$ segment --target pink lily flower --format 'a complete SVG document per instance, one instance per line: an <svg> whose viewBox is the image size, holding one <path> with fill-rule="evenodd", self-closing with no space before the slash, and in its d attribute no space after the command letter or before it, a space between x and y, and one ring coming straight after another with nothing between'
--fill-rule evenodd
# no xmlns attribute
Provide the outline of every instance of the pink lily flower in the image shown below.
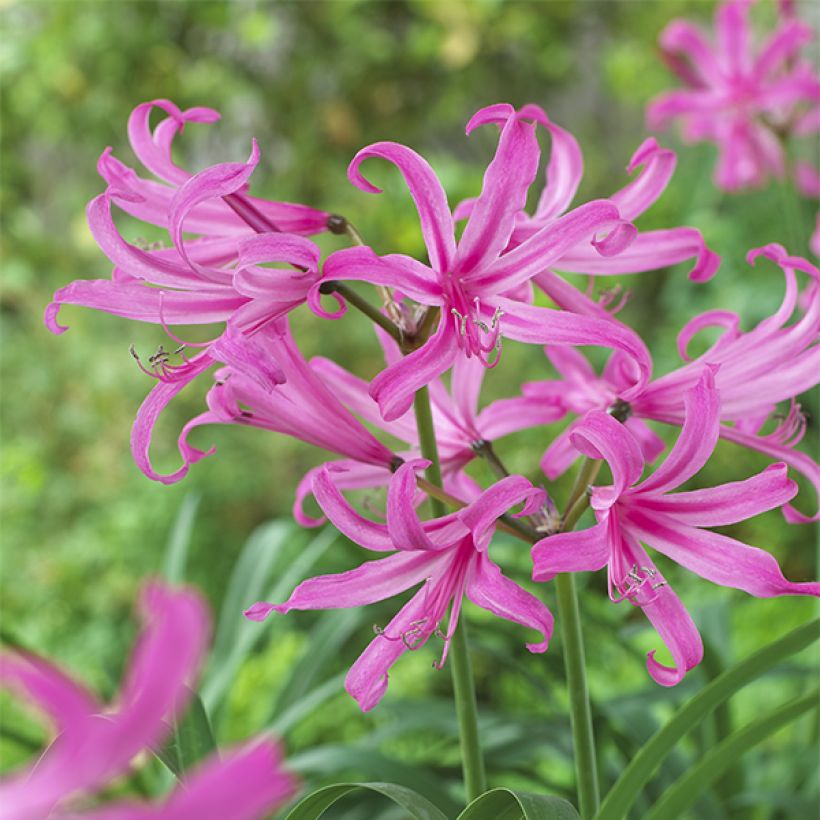
<svg viewBox="0 0 820 820"><path fill-rule="evenodd" d="M569 312L536 307L518 299L530 280L579 242L589 240L599 253L609 256L624 250L635 236L634 226L622 219L615 204L601 199L582 205L534 233L515 249L504 254L537 169L540 152L528 111L517 112L505 103L481 109L468 123L467 133L482 124L497 123L502 126L497 151L486 172L482 190L460 240L456 245L454 223L444 189L426 161L408 147L387 141L360 150L347 171L352 182L364 191L380 192L360 174L360 163L373 156L389 160L400 169L416 204L429 257L429 266L403 255L377 256L369 247L340 250L328 257L324 271L327 280L360 280L390 288L424 306L441 309L437 330L423 345L373 379L371 392L387 422L398 418L410 408L414 393L450 367L459 354L476 358L489 367L497 363L502 336L527 343L567 345L591 344L623 350L638 363L639 380L636 389L648 378L648 353L636 333L606 317L581 317ZM403 328L412 334L416 326ZM605 230L607 236L594 238Z"/></svg>
<svg viewBox="0 0 820 820"><path fill-rule="evenodd" d="M718 366L714 378L721 395L719 436L787 463L811 481L820 497L820 467L814 459L796 449L806 425L793 398L815 386L820 378L820 271L804 259L788 255L781 245L766 245L747 254L750 264L762 256L781 266L785 279L785 294L779 309L748 332L740 331L741 317L729 311L710 311L693 318L678 335L678 350L687 364L650 382L642 392L628 403L630 416L625 426L639 441L644 459L651 463L665 448L664 443L642 420L649 419L681 427L685 418L683 392L697 384L704 366ZM547 354L563 380L524 384L523 394L550 404L560 403L569 411L581 415L592 409L604 410L623 400L624 392L633 382L628 363L618 353L611 357L600 378L580 352L562 349L547 349ZM541 465L549 479L558 478L578 457L570 439L577 422L556 438L544 454ZM692 360L686 350L694 335L708 327L724 328L723 334L706 352ZM764 435L759 432L765 421L776 412L778 403L792 400L792 409L775 431ZM793 523L817 520L819 514L809 517L788 504L783 511L787 520ZM801 297L795 271L806 272L811 278ZM794 324L786 325L802 300L806 307Z"/></svg>
<svg viewBox="0 0 820 820"><path fill-rule="evenodd" d="M151 478L157 478L147 461L147 447L155 419L174 396L211 365L244 355L237 338L250 335L307 301L315 312L328 317L320 303L319 249L305 237L280 233L272 218L292 230L314 233L324 229L327 215L302 206L256 200L243 193L260 157L255 140L249 162L219 164L192 175L174 165L171 156L172 140L187 122L210 122L219 117L214 110L197 108L183 112L167 101L159 100L136 107L129 122L129 135L136 155L150 171L171 185L144 180L105 151L99 163L100 172L109 182L109 189L90 203L86 214L93 237L115 266L111 280L79 280L57 291L45 314L46 325L57 335L67 329L56 321L61 304L78 304L134 320L159 324L177 345L178 362L162 347L149 359L150 369L137 360L143 370L159 382L138 412L131 441L136 460ZM117 230L111 211L112 203L143 220L168 228L173 247L147 250L126 241ZM230 330L205 343L185 343L170 330L170 326L225 323ZM151 132L147 121L153 106L165 110L170 115ZM186 346L203 349L190 359L183 351ZM288 264L287 270L263 266L271 262ZM275 363L270 364L268 377L278 381ZM197 239L183 239L184 231L203 234Z"/></svg>
<svg viewBox="0 0 820 820"><path fill-rule="evenodd" d="M474 501L481 493L481 487L463 470L476 456L480 448L512 433L558 420L567 412L560 404L545 404L541 399L524 396L494 401L479 412L478 403L485 369L476 358L457 357L453 365L449 389L437 378L429 384L431 406L438 447L444 490L463 501ZM315 357L309 365L330 390L346 407L369 425L405 443L408 447L399 451L398 456L406 462L420 457L419 439L413 411L391 422L384 421L375 402L369 393L369 383L324 357ZM331 476L340 489L360 489L382 487L389 483L392 473L389 468L376 468L361 461L344 460L331 462ZM304 526L320 526L325 520L308 517L303 508L304 499L310 494L314 477L323 465L308 472L298 485L293 513L297 521ZM378 332L388 365L399 361L402 355L397 344L386 333ZM419 502L427 497L420 492Z"/></svg>
<svg viewBox="0 0 820 820"><path fill-rule="evenodd" d="M419 650L434 633L445 641L438 669L444 664L451 638L457 625L464 596L477 605L505 619L540 631L543 640L526 645L531 652L545 652L552 632L553 618L544 604L503 575L497 565L489 558L488 549L499 514L524 501L523 516L539 508L546 495L521 476L510 476L487 488L477 500L455 513L421 522L413 504L416 488L415 471L430 463L420 460L403 464L393 476L388 491L386 524L370 522L355 511L343 497L326 468L314 478L313 494L329 520L348 538L367 549L378 552L397 550L394 554L340 574L321 576L302 582L284 604L256 603L245 612L248 619L261 621L272 612L283 613L293 610L345 608L365 605L391 597L423 582L423 586L384 628L375 627L376 637L349 670L344 687L365 712L371 709L382 699L388 684L388 670L407 651ZM440 626L450 605L449 623L445 632Z"/></svg>
<svg viewBox="0 0 820 820"><path fill-rule="evenodd" d="M56 738L31 768L0 780L0 817L16 820L41 820L44 816L132 819L149 817L161 820L236 818L255 818L293 793L293 780L279 769L277 748L266 740L207 763L164 803L154 807L136 804L110 806L98 811L75 812L66 803L76 796L93 793L127 771L136 754L163 741L169 730L166 720L183 708L207 646L209 623L207 609L199 597L188 590L173 590L155 582L144 587L139 608L145 626L137 643L116 704L105 706L83 687L46 661L22 652L0 654L0 685L18 692L49 717L56 730Z"/></svg>
<svg viewBox="0 0 820 820"><path fill-rule="evenodd" d="M650 129L662 129L673 119L681 118L685 138L691 142L709 140L717 143L720 154L714 177L717 186L728 191L763 185L770 176L780 179L787 173L782 134L793 133L802 105L820 102L820 80L810 62L798 59L800 50L814 39L811 27L793 18L786 18L755 51L747 13L753 0L729 0L718 6L715 17L716 40L713 47L698 28L682 20L673 20L661 34L660 45L666 61L688 87L662 95L648 105L647 116Z"/></svg>
<svg viewBox="0 0 820 820"><path fill-rule="evenodd" d="M718 438L720 401L711 369L706 367L697 385L685 393L685 419L679 438L664 463L639 484L645 462L633 436L608 413L592 410L572 434L572 442L585 456L608 461L614 485L593 488L591 504L599 524L590 529L549 536L533 545L534 580L545 582L561 572L594 571L607 567L610 598L616 603L625 600L642 609L670 651L675 666L667 666L656 660L654 650L648 654L647 665L650 676L661 686L675 685L702 659L703 647L695 623L641 544L645 544L698 575L720 585L740 589L759 598L791 594L820 596L820 583L791 583L784 578L775 559L767 552L702 528L732 524L781 505L793 497L798 487L788 478L785 464L776 464L744 481L675 494L671 492L697 473L709 459Z"/></svg>
<svg viewBox="0 0 820 820"><path fill-rule="evenodd" d="M670 229L639 231L630 245L615 255L601 255L585 241L578 241L550 265L550 269L537 274L532 280L562 307L573 310L576 304L563 295L568 287L552 270L593 275L610 275L631 274L662 268L695 257L695 264L689 275L693 281L704 281L714 276L721 258L707 247L700 231L689 226ZM550 120L546 112L540 106L529 104L517 113L546 128L551 137L551 152L546 171L545 185L532 216L523 210L518 213L508 249L512 250L561 217L571 205L583 176L583 154L574 136ZM626 168L629 175L641 168L640 174L626 186L609 197L609 201L615 204L623 220L634 220L650 208L664 192L674 174L677 158L674 152L661 146L650 136L638 147ZM459 204L453 213L456 220L469 218L478 200L470 199Z"/></svg>

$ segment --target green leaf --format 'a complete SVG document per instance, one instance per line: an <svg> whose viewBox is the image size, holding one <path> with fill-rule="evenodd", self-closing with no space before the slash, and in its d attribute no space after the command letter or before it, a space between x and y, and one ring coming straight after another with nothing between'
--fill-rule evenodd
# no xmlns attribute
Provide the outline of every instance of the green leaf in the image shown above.
<svg viewBox="0 0 820 820"><path fill-rule="evenodd" d="M556 797L536 794L504 788L496 788L485 793L470 803L458 817L458 820L581 820L575 808L567 801Z"/></svg>
<svg viewBox="0 0 820 820"><path fill-rule="evenodd" d="M666 791L645 817L645 820L675 820L681 817L701 792L714 782L746 752L791 721L807 711L818 706L820 689L815 689L808 694L790 702L732 734L712 749L682 777Z"/></svg>
<svg viewBox="0 0 820 820"><path fill-rule="evenodd" d="M641 791L680 739L696 726L717 707L748 683L763 674L776 664L804 649L820 637L820 618L796 629L723 672L676 712L673 718L640 749L605 798L595 820L623 820Z"/></svg>
<svg viewBox="0 0 820 820"><path fill-rule="evenodd" d="M164 746L155 751L156 756L170 769L173 774L180 778L199 762L215 751L216 744L208 715L201 699L197 693L191 691L188 707L181 720L175 720L172 734Z"/></svg>
<svg viewBox="0 0 820 820"><path fill-rule="evenodd" d="M162 574L171 584L179 584L184 580L188 554L191 546L193 528L196 514L201 498L200 493L188 493L185 497L175 519L167 544L162 566Z"/></svg>
<svg viewBox="0 0 820 820"><path fill-rule="evenodd" d="M373 782L369 783L348 783L334 784L320 789L301 800L286 816L286 820L316 820L331 806L347 794L360 789L368 790L383 795L408 812L411 817L417 820L447 820L446 816L432 803L423 796L408 788L396 784Z"/></svg>

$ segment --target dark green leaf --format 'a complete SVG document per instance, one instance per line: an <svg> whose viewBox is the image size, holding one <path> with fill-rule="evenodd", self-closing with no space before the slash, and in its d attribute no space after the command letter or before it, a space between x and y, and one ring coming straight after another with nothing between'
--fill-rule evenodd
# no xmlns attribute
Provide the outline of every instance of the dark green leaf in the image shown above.
<svg viewBox="0 0 820 820"><path fill-rule="evenodd" d="M458 820L580 820L576 809L567 801L557 797L535 794L503 788L496 788L482 795L470 803L458 817Z"/></svg>
<svg viewBox="0 0 820 820"><path fill-rule="evenodd" d="M155 752L158 758L179 778L205 758L214 752L216 744L208 716L201 699L197 693L191 692L188 707L181 720L175 721L171 736L164 746Z"/></svg>
<svg viewBox="0 0 820 820"><path fill-rule="evenodd" d="M411 817L417 820L447 820L446 816L429 800L411 789L399 785L387 783L341 783L325 787L305 797L288 813L286 820L317 820L331 806L347 794L360 789L369 790L383 795L408 812Z"/></svg>

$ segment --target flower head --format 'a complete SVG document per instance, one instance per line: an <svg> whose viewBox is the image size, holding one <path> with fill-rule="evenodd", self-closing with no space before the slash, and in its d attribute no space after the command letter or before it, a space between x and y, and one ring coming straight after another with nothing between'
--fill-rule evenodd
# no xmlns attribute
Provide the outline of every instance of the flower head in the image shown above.
<svg viewBox="0 0 820 820"><path fill-rule="evenodd" d="M703 528L731 524L785 504L798 491L795 483L788 479L785 464L775 464L748 480L689 492L670 493L698 472L711 455L719 434L719 398L711 368L705 367L697 384L685 393L685 418L680 436L664 462L647 478L640 482L644 461L635 438L610 414L591 410L572 433L572 443L587 456L608 461L614 484L593 489L591 504L599 524L588 530L558 534L542 539L533 548L534 580L547 581L559 572L607 569L610 598L615 602L627 600L644 611L669 649L675 664L671 668L658 662L651 651L648 657L649 674L661 685L676 685L701 659L703 650L698 631L686 610L644 548L644 543L682 566L715 583L745 591L759 598L790 594L820 596L820 583L791 583L784 578L777 563L769 553Z"/></svg>
<svg viewBox="0 0 820 820"><path fill-rule="evenodd" d="M140 604L144 627L134 650L117 701L107 707L84 688L44 659L22 652L0 654L0 685L20 693L49 717L58 735L33 767L0 781L0 817L18 820L37 820L48 815L77 817L172 820L182 817L215 818L227 816L252 820L293 793L293 779L279 769L279 752L270 741L256 742L207 763L185 780L186 784L160 805L120 804L77 815L65 803L76 795L94 792L126 771L135 755L162 742L170 729L167 720L184 707L206 647L209 628L207 610L198 595L152 583L143 588Z"/></svg>
<svg viewBox="0 0 820 820"><path fill-rule="evenodd" d="M272 612L285 613L291 610L343 608L364 605L392 597L422 582L423 586L384 628L376 627L376 637L347 673L345 687L366 712L380 701L388 685L388 670L404 652L419 649L434 634L442 638L444 645L439 667L444 663L465 595L472 602L498 616L540 631L543 640L527 645L531 652L545 652L554 622L545 605L501 574L499 567L489 558L488 549L498 516L524 501L523 515L534 511L544 502L544 493L519 476L509 476L486 490L476 500L459 511L434 520L420 521L414 505L416 486L415 470L425 467L429 462L419 460L401 465L393 476L388 491L386 524L371 522L357 513L341 495L327 467L314 478L313 493L326 516L345 535L364 548L377 552L396 551L393 555L363 564L349 572L312 578L300 584L283 604L257 603L244 613L253 620L262 620ZM449 607L450 611L447 628L442 625Z"/></svg>
<svg viewBox="0 0 820 820"><path fill-rule="evenodd" d="M652 129L664 128L672 119L681 118L685 137L691 141L709 140L717 143L720 155L715 174L715 184L729 191L764 184L768 177L782 178L787 171L781 135L797 132L802 106L817 104L820 99L820 80L809 62L799 59L799 53L813 38L812 28L789 15L756 51L753 47L748 12L754 0L728 0L718 6L715 17L715 40L712 45L698 28L683 20L672 21L661 34L660 43L665 60L685 84L686 88L664 94L649 104L647 118Z"/></svg>

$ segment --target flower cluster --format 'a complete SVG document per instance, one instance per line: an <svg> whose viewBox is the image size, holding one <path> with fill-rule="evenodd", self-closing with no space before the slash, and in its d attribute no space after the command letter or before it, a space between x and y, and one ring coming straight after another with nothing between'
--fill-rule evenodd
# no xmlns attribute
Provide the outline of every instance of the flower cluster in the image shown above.
<svg viewBox="0 0 820 820"><path fill-rule="evenodd" d="M295 518L306 527L328 521L351 541L382 556L343 573L306 579L285 602L255 603L245 614L254 621L295 610L361 606L419 587L388 624L381 627L347 675L346 688L364 710L372 709L387 691L388 671L402 654L439 637L443 666L465 599L539 634L529 651L546 651L554 619L542 601L503 573L491 556L493 533L503 525L532 545L533 580L544 583L558 573L608 569L609 598L640 606L668 648L673 666L649 656L649 673L660 685L674 685L701 660L703 649L696 626L645 549L645 545L715 583L759 596L820 595L819 584L787 582L771 554L704 528L733 523L778 507L792 524L818 519L791 506L798 487L786 474L790 466L820 490L820 466L796 448L806 424L797 398L819 382L820 270L776 243L749 252L749 264L762 258L782 269L786 293L779 308L747 331L736 313L715 309L690 319L678 337L682 367L653 378L651 354L639 334L617 318L608 298L595 299L563 274L632 275L688 261L691 280L702 283L716 274L721 260L692 225L642 231L632 223L661 196L673 177L677 155L650 136L637 148L626 169L633 178L611 196L573 205L584 169L577 140L536 105L493 104L475 113L466 128L494 127L499 139L477 196L452 207L431 165L410 147L389 141L372 144L356 153L347 171L352 184L367 193L380 193L362 172L366 160L384 159L400 171L418 213L426 257L375 253L342 218L313 208L251 197L246 188L261 156L255 140L248 161L221 163L191 175L172 162L171 144L187 123L213 122L217 113L159 100L136 107L127 130L137 158L159 181L143 179L105 150L98 166L107 188L87 209L92 234L115 267L110 280L77 281L57 292L45 315L49 328L62 333L56 316L62 305L82 305L158 326L178 346L173 353L161 348L142 368L158 382L137 413L131 441L134 458L147 477L167 483L181 480L195 463L214 452L190 443L201 425L245 425L290 436L341 457L309 471L296 488ZM690 139L715 139L722 150L716 182L732 190L785 174L782 136L811 130L820 83L798 54L811 33L799 20L787 19L755 55L751 50L746 0L731 0L719 8L715 49L692 25L676 20L661 36L662 51L689 88L664 95L648 108L653 126L680 115ZM74 791L95 788L124 767L137 749L158 742L160 720L176 703L142 703L152 689L127 686L121 711L102 724L87 719L100 710L63 677L33 658L8 660L3 679L22 684L58 721L64 734L33 777L48 780L36 799L52 805ZM565 531L571 516L526 477L508 474L493 446L500 438L566 418L569 425L546 447L540 466L551 481L579 458L608 464L612 482L575 494L574 505L590 504L598 523L587 530ZM370 382L327 358L306 359L298 348L296 314L307 309L327 321L338 321L352 306L370 318L386 364ZM158 415L188 383L215 366L206 409L186 424L177 441L183 464L168 476L156 472L148 454ZM508 343L542 346L559 379L529 378L514 395L478 408L485 372L499 366ZM715 487L670 493L693 477L709 459L719 438L761 452L776 462L758 474ZM168 231L169 246L141 247L123 237L111 216L113 207ZM64 754L77 755L91 730L100 732L101 757L64 773ZM357 511L347 490L386 488L384 510ZM355 241L325 257L308 237L328 228ZM550 137L545 180L533 213L525 209L541 163L540 131ZM209 342L186 344L171 328L186 325L217 325ZM202 620L197 603L152 587L148 598L191 610L190 618ZM717 326L719 339L695 359L686 353L695 334ZM485 459L500 480L483 488L466 469L477 458ZM667 448L652 423L681 428L676 442L659 466L641 478ZM172 658L181 685L199 651L188 637L188 653ZM578 347L609 350L609 360L599 376ZM311 494L327 519L314 519L303 506ZM358 290L363 282L382 300L379 308ZM812 187L806 167L798 172L803 191ZM154 108L166 115L152 130L149 119ZM218 767L200 774L203 793ZM329 294L337 303L332 312L322 302ZM3 787L16 796L20 780ZM197 800L193 784L184 799Z"/></svg>

